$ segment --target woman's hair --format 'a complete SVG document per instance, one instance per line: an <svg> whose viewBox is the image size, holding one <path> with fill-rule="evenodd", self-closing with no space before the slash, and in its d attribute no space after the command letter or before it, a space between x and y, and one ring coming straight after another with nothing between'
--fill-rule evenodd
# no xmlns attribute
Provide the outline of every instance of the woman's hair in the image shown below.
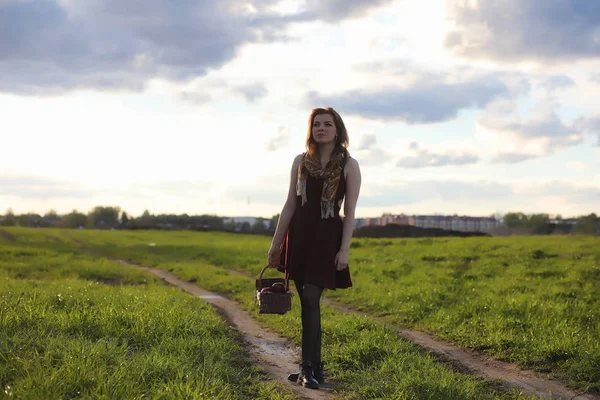
<svg viewBox="0 0 600 400"><path fill-rule="evenodd" d="M331 107L327 107L325 108L315 108L311 111L308 122L308 130L306 140L306 148L309 154L311 154L316 150L317 146L312 134L312 129L315 116L323 114L327 114L331 115L335 125L337 137L336 142L335 150L339 150L342 148L347 148L349 144L349 137L344 123L340 115Z"/></svg>

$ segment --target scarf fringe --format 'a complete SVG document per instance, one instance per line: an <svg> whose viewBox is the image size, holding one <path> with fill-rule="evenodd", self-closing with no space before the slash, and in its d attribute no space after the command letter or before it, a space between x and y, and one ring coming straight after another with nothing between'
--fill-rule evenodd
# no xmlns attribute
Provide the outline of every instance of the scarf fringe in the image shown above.
<svg viewBox="0 0 600 400"><path fill-rule="evenodd" d="M305 179L301 178L298 180L297 191L297 195L300 195L302 198L302 207L307 201L306 186L307 182Z"/></svg>
<svg viewBox="0 0 600 400"><path fill-rule="evenodd" d="M321 201L321 218L325 219L330 217L334 217L334 201Z"/></svg>

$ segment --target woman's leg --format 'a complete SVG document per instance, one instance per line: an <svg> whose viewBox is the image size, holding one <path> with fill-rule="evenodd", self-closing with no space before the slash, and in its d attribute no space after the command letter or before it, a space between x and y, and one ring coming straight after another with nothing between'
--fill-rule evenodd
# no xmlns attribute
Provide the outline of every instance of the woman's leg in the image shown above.
<svg viewBox="0 0 600 400"><path fill-rule="evenodd" d="M299 294L302 308L302 325L303 329L302 336L302 357L303 361L309 361L315 364L321 361L321 328L320 305L320 301L323 290L321 287L311 284L301 284L296 281L296 286Z"/></svg>
<svg viewBox="0 0 600 400"><path fill-rule="evenodd" d="M306 387L317 388L318 383L313 374L313 368L320 359L321 343L320 302L320 298L324 288L310 284L303 284L300 282L295 282L300 298L302 309L302 357L301 372L298 377L297 381ZM315 360L315 355L319 358Z"/></svg>

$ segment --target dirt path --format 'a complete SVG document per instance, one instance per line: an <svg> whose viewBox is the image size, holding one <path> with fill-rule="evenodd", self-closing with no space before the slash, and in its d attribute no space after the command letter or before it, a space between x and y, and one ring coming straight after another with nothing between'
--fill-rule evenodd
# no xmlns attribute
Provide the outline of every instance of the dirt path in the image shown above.
<svg viewBox="0 0 600 400"><path fill-rule="evenodd" d="M16 241L16 239L13 235L6 231L2 229L0 229L0 236L4 238L9 241L13 241L12 242Z"/></svg>
<svg viewBox="0 0 600 400"><path fill-rule="evenodd" d="M326 297L322 299L323 304L342 312L356 315L367 316L397 331L400 336L407 340L417 344L436 356L451 363L454 367L462 372L477 375L491 379L498 379L504 382L505 386L515 387L521 390L527 396L535 395L549 399L600 400L600 396L576 392L557 381L545 378L533 371L522 370L514 364L495 360L490 357L451 344L440 340L424 332L400 328L392 325L384 319L362 312L357 311ZM256 278L231 268L226 268L230 273L247 278Z"/></svg>
<svg viewBox="0 0 600 400"><path fill-rule="evenodd" d="M400 328L391 325L385 319L354 310L331 299L322 298L324 304L341 312L369 317L397 331L400 336L420 346L441 359L448 362L462 372L481 376L485 378L501 380L505 386L518 388L527 396L536 395L547 399L600 400L600 396L576 392L557 381L545 378L533 371L520 370L516 365L496 360L482 354L462 348L440 340L424 332ZM251 344L252 355L260 362L265 371L281 382L286 382L304 398L313 399L326 399L334 390L330 387L323 387L318 391L307 389L288 382L286 378L288 373L297 369L298 351L289 341L259 327L253 319L234 302L216 294L202 289L194 284L184 281L165 271L131 264L122 260L115 260L124 264L145 270L154 274L167 282L203 299L223 311L225 315L243 335L244 340ZM252 279L257 278L231 268L225 268L232 274ZM84 247L84 243L72 238L75 242Z"/></svg>
<svg viewBox="0 0 600 400"><path fill-rule="evenodd" d="M543 397L547 399L600 400L600 396L576 392L557 381L543 377L533 371L522 370L514 364L495 360L479 353L444 342L424 332L400 328L390 325L385 319L368 315L370 317L396 330L400 336L424 348L436 356L451 363L455 367L462 372L481 376L485 378L502 380L506 386L519 388L526 396L534 395ZM367 315L325 298L324 303L331 307L340 311L357 315Z"/></svg>
<svg viewBox="0 0 600 400"><path fill-rule="evenodd" d="M176 287L202 299L217 308L227 321L239 331L244 341L248 343L250 352L254 360L263 370L277 381L287 385L297 393L299 399L313 399L320 400L329 399L334 390L334 386L326 383L320 386L318 390L305 388L287 380L287 374L298 371L299 350L289 340L259 326L255 320L235 302L215 293L203 289L195 284L185 281L166 271L145 266L130 263L124 260L110 258L91 249L83 242L69 235L69 239L95 256L115 261L127 266L143 270L156 276Z"/></svg>
<svg viewBox="0 0 600 400"><path fill-rule="evenodd" d="M291 388L297 392L302 399L328 399L333 390L332 386L326 384L320 386L319 390L308 389L288 381L286 376L291 372L296 372L298 368L298 350L288 340L260 327L256 321L245 311L240 308L235 302L212 292L203 289L192 283L182 280L163 270L131 264L123 260L115 260L123 264L137 268L151 273L170 284L204 300L216 307L225 315L226 319L236 327L246 342L250 344L250 351L254 358L266 372L279 382L288 384Z"/></svg>

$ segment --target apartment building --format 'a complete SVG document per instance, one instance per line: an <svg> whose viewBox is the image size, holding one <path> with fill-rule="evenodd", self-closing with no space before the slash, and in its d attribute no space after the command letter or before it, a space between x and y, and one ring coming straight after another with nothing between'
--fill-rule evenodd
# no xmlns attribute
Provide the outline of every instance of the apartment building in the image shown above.
<svg viewBox="0 0 600 400"><path fill-rule="evenodd" d="M384 226L390 224L406 225L424 228L435 228L449 230L469 232L490 232L502 226L502 222L491 217L450 216L440 215L413 215L411 216L403 214L398 215L388 214L384 214L378 218L365 218L365 225L377 225Z"/></svg>

